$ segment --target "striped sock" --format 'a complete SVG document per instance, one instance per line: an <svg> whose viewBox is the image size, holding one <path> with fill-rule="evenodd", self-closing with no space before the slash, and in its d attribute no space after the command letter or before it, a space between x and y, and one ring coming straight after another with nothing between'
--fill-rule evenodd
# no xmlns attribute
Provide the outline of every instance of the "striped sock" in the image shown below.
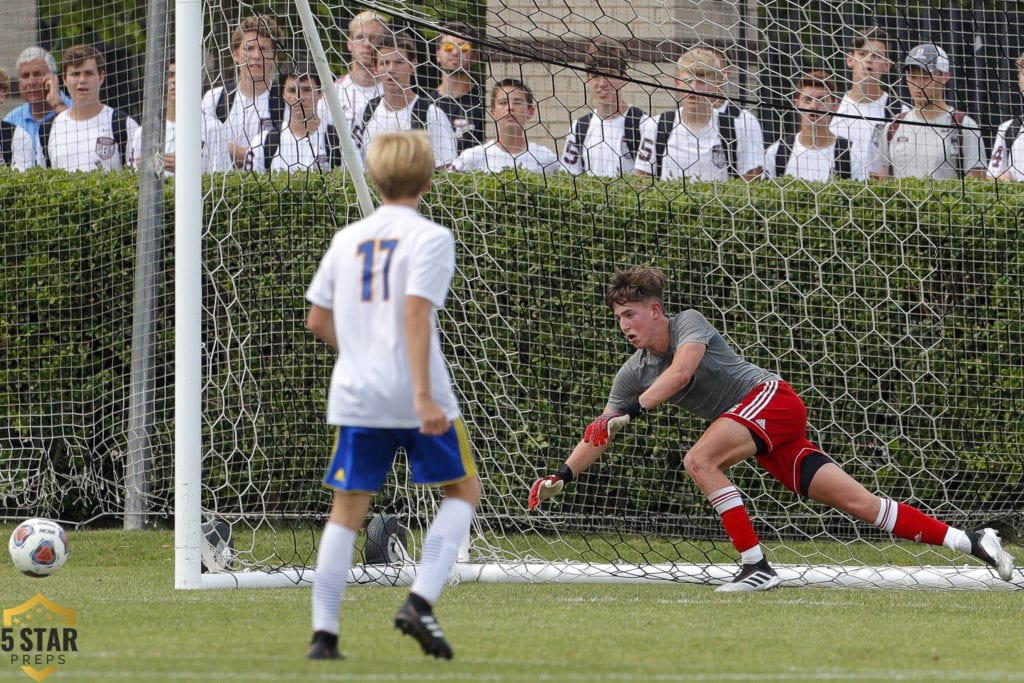
<svg viewBox="0 0 1024 683"><path fill-rule="evenodd" d="M709 501L721 518L723 526L733 545L741 555L744 563L755 563L764 557L760 547L758 538L743 502L742 495L735 486L728 486L717 490L708 495Z"/></svg>

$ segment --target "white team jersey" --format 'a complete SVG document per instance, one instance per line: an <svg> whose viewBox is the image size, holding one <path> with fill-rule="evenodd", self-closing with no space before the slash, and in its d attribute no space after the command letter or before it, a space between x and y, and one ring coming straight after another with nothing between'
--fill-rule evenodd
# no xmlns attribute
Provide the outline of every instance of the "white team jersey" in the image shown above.
<svg viewBox="0 0 1024 683"><path fill-rule="evenodd" d="M346 115L350 134L356 125L355 117L362 114L367 104L373 99L383 95L383 88L379 81L370 86L362 86L354 83L350 75L347 74L335 81L335 86L341 106ZM329 124L334 124L334 119L325 96L318 102L317 111L323 121Z"/></svg>
<svg viewBox="0 0 1024 683"><path fill-rule="evenodd" d="M361 122L356 125L356 140L361 151L361 157L365 162L366 152L374 136L381 131L401 131L413 129L413 109L418 96L402 109L393 112L382 98L364 128L359 130ZM448 117L440 107L431 104L426 108L425 122L426 128L434 153L436 167L449 166L456 158L456 144L452 126Z"/></svg>
<svg viewBox="0 0 1024 683"><path fill-rule="evenodd" d="M970 116L965 116L960 128L955 127L952 112L948 112L935 119L925 120L917 111L911 110L899 121L890 122L882 132L881 157L891 168L893 176L897 178L909 177L939 179L958 178L961 170L965 173L977 168L985 168L987 164L978 125ZM912 125L916 123L929 125Z"/></svg>
<svg viewBox="0 0 1024 683"><path fill-rule="evenodd" d="M659 176L663 180L684 177L700 180L726 180L730 177L727 151L719 134L719 117L725 114L721 108L713 114L707 124L701 130L692 130L683 123L681 112L677 112L676 124L669 134ZM735 140L734 144L736 171L742 176L762 166L764 158L763 132L757 119L750 111L740 110L734 121ZM636 171L655 176L655 152L658 126L656 118L649 118L641 128L641 150L634 167Z"/></svg>
<svg viewBox="0 0 1024 683"><path fill-rule="evenodd" d="M577 140L579 120L573 123L571 131L566 139L561 161L562 166L569 172L575 175L586 173L599 176L614 177L632 173L635 161L633 153L628 147L626 140L626 116L619 114L603 120L596 112L592 112L584 141ZM651 117L645 114L639 121L641 128Z"/></svg>
<svg viewBox="0 0 1024 683"><path fill-rule="evenodd" d="M328 149L327 124L323 120L319 129L310 135L298 138L291 129L286 127L281 131L278 146L270 165L270 171L287 171L292 172L321 169L328 171L331 167L330 149ZM344 158L339 168L345 168Z"/></svg>
<svg viewBox="0 0 1024 683"><path fill-rule="evenodd" d="M408 207L382 204L372 215L337 231L306 292L306 299L312 304L332 311L339 353L331 376L326 417L329 424L373 428L416 428L421 424L413 405L412 381L407 350L404 313L407 296L423 297L437 308L443 307L455 269L455 246L453 233ZM442 354L436 316L432 316L429 368L431 396L450 421L460 415L446 362Z"/></svg>
<svg viewBox="0 0 1024 683"><path fill-rule="evenodd" d="M823 148L812 149L800 142L799 135L796 135L786 165L784 175L810 181L819 181L824 182L838 176L835 170L836 143ZM767 148L765 153L764 172L767 177L776 178L777 155L782 141L777 141ZM852 144L850 150L850 178L856 180L865 180L864 164L854 163Z"/></svg>
<svg viewBox="0 0 1024 683"><path fill-rule="evenodd" d="M60 113L54 118L48 144L49 168L71 171L116 170L123 168L122 153L130 154L130 149L121 150L115 138L112 122L114 109L105 105L98 115L86 120L74 120L69 115L70 109ZM139 125L133 119L128 117L126 121L126 145L129 145Z"/></svg>
<svg viewBox="0 0 1024 683"><path fill-rule="evenodd" d="M265 134L275 122L271 122L270 99L269 90L253 98L246 97L241 91L236 91L233 100L229 105L227 118L222 125L224 143L236 145L250 150L260 146ZM204 94L201 103L203 117L219 122L216 109L224 87L214 88ZM264 155L250 152L243 167L248 170L265 170L260 161ZM288 115L287 106L283 116L287 120Z"/></svg>
<svg viewBox="0 0 1024 683"><path fill-rule="evenodd" d="M561 170L559 159L551 149L529 141L526 151L514 156L498 145L497 141L493 140L464 150L451 166L453 171L487 171L495 173L509 169L545 174Z"/></svg>
<svg viewBox="0 0 1024 683"><path fill-rule="evenodd" d="M1007 131L1015 123L1019 124L1019 119L1011 119L1004 122L999 126L988 167L988 173L993 177L998 178L1008 171L1007 179L1014 181L1024 181L1024 139L1023 128L1018 124L1017 129L1017 137L1011 141L1007 141Z"/></svg>
<svg viewBox="0 0 1024 683"><path fill-rule="evenodd" d="M830 125L832 132L851 141L851 174L855 177L881 173L884 169L884 161L879 157L881 134L890 117L888 107L890 96L887 92L879 98L869 102L856 102L845 94Z"/></svg>
<svg viewBox="0 0 1024 683"><path fill-rule="evenodd" d="M230 158L219 122L201 117L201 173L207 173L229 171L232 167ZM132 146L130 164L133 168L139 169L141 165L142 147L142 128L139 127L132 139ZM172 121L165 121L165 137L164 154L176 154L176 123ZM174 172L164 170L164 175L168 177L174 176Z"/></svg>

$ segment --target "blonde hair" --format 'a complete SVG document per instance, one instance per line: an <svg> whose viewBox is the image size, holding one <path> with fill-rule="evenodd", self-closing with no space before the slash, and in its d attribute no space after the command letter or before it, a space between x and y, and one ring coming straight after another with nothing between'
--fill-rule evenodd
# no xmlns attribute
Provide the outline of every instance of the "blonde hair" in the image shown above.
<svg viewBox="0 0 1024 683"><path fill-rule="evenodd" d="M365 10L354 15L350 20L348 26L348 32L350 36L355 30L356 26L377 22L384 28L387 29L389 24L388 20L382 15L372 10Z"/></svg>
<svg viewBox="0 0 1024 683"><path fill-rule="evenodd" d="M0 67L0 93L6 94L10 94L10 77L8 73L4 68Z"/></svg>
<svg viewBox="0 0 1024 683"><path fill-rule="evenodd" d="M385 199L392 200L413 198L423 192L432 175L435 164L433 150L427 133L421 130L394 132L380 132L374 136L367 151L366 165L371 177Z"/></svg>
<svg viewBox="0 0 1024 683"><path fill-rule="evenodd" d="M257 16L253 15L245 18L239 23L232 36L232 51L237 50L244 40L245 33L254 32L259 36L270 39L273 43L276 50L282 37L282 33L274 16L266 15Z"/></svg>
<svg viewBox="0 0 1024 683"><path fill-rule="evenodd" d="M707 79L714 78L724 79L725 73L725 68L719 52L707 47L694 47L684 52L678 59L676 63L676 77L681 79L687 77L703 78Z"/></svg>

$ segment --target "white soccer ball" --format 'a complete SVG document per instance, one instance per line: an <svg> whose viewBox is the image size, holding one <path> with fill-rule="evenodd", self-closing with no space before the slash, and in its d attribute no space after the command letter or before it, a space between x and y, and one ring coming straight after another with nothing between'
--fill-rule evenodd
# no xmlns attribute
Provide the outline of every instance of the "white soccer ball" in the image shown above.
<svg viewBox="0 0 1024 683"><path fill-rule="evenodd" d="M36 578L42 578L55 573L63 567L69 555L69 547L65 531L56 521L42 518L34 518L22 522L12 533L9 542L9 553L14 566L25 575Z"/></svg>

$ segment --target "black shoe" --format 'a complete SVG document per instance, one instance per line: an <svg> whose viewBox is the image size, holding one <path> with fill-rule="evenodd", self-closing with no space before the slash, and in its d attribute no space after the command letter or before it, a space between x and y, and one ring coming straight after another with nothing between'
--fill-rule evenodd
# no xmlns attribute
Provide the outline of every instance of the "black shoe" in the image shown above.
<svg viewBox="0 0 1024 683"><path fill-rule="evenodd" d="M1014 558L1003 549L1000 536L997 531L991 528L985 528L968 533L971 543L971 555L981 560L987 564L995 568L999 576L1005 581L1011 581L1014 567Z"/></svg>
<svg viewBox="0 0 1024 683"><path fill-rule="evenodd" d="M331 660L329 659L341 660L345 659L344 654L340 653L337 647L338 638L337 634L332 634L325 631L316 631L313 636L307 658L313 660Z"/></svg>
<svg viewBox="0 0 1024 683"><path fill-rule="evenodd" d="M763 557L759 562L752 564L743 564L740 570L731 582L720 585L716 588L716 592L740 592L767 591L779 585L781 580Z"/></svg>
<svg viewBox="0 0 1024 683"><path fill-rule="evenodd" d="M454 653L445 639L443 632L429 608L425 610L414 606L411 600L407 600L397 612L394 619L395 626L405 634L411 636L417 640L425 654L439 658L452 659Z"/></svg>

